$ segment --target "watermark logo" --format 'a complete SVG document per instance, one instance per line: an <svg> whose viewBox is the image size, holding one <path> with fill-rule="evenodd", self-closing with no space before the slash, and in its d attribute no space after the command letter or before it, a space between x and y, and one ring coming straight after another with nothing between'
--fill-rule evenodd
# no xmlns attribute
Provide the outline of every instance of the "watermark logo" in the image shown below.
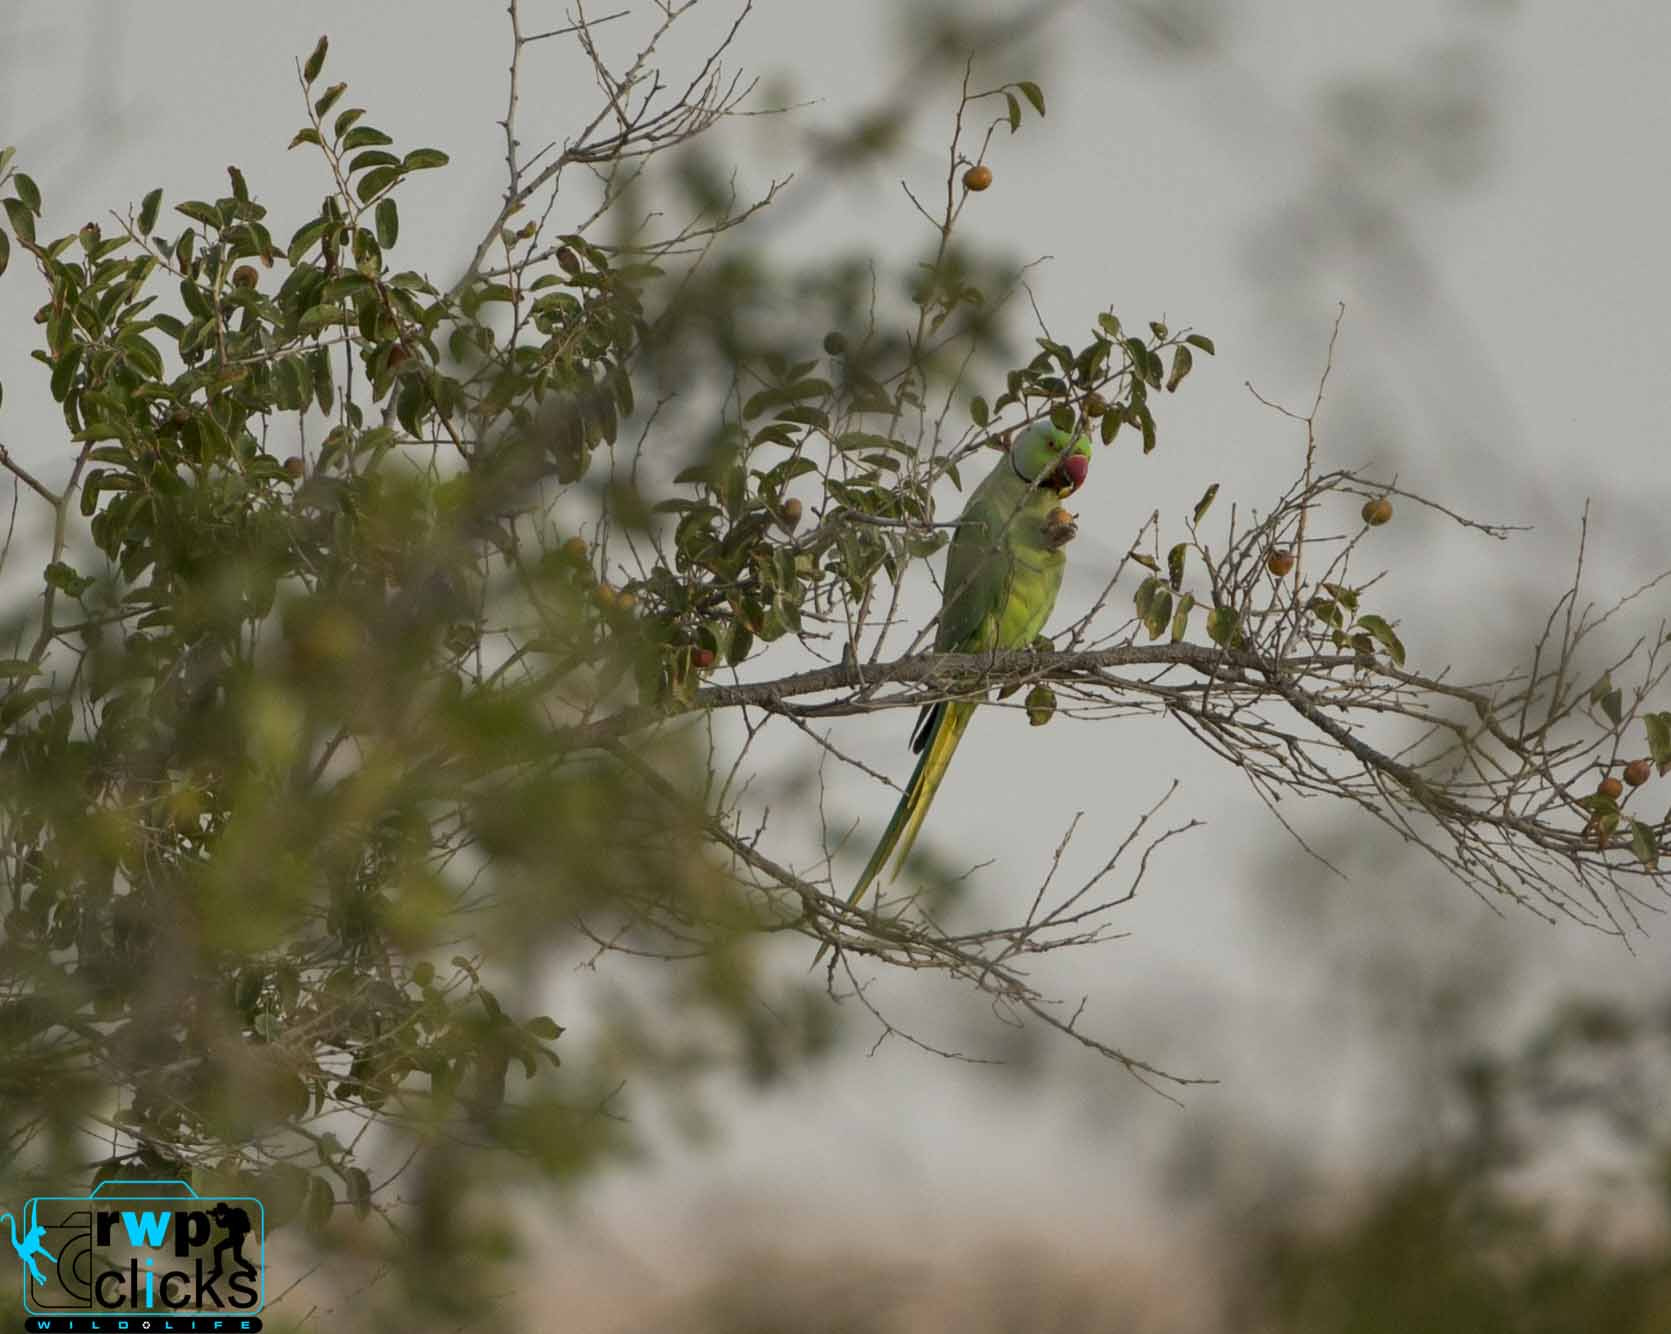
<svg viewBox="0 0 1671 1334"><path fill-rule="evenodd" d="M257 1315L265 1304L264 1207L254 1197L201 1197L185 1181L105 1181L86 1196L43 1196L30 1199L18 1217L0 1212L21 1265L23 1301L29 1330L171 1330L253 1331L262 1328Z"/></svg>

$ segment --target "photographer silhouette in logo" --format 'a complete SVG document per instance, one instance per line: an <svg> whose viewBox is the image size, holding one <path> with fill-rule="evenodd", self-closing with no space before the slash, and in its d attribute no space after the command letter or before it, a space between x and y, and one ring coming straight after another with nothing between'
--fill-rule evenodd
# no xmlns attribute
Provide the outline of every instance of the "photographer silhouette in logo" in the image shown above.
<svg viewBox="0 0 1671 1334"><path fill-rule="evenodd" d="M213 1266L208 1281L211 1282L225 1272L225 1253L230 1249L233 1258L239 1266L253 1276L258 1272L257 1266L244 1256L242 1249L243 1242L253 1228L249 1214L242 1207L232 1207L223 1201L216 1204L210 1211L211 1218L226 1234L212 1252Z"/></svg>

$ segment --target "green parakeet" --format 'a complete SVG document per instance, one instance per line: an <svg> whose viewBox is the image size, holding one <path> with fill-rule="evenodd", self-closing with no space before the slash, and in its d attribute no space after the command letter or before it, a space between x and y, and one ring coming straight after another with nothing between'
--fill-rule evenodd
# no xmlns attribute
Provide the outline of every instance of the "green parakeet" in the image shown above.
<svg viewBox="0 0 1671 1334"><path fill-rule="evenodd" d="M1073 522L1058 503L1084 484L1091 456L1091 440L1046 426L1034 426L1021 435L971 495L962 512L948 556L935 647L938 652L978 653L1026 648L1040 634L1056 602L1066 564L1062 548L1074 534ZM893 855L895 876L912 848L924 818L977 704L972 701L941 702L924 707L914 730L911 749L921 756L888 824L848 900L857 903Z"/></svg>

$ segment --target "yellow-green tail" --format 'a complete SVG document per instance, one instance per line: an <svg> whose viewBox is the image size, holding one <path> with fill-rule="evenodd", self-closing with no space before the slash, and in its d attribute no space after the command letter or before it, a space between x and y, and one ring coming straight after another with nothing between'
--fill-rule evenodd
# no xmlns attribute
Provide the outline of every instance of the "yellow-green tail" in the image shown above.
<svg viewBox="0 0 1671 1334"><path fill-rule="evenodd" d="M847 901L856 905L893 855L895 861L890 879L895 878L912 848L928 810L976 707L971 701L936 704L926 713L916 739L920 758L884 832ZM828 950L828 942L820 948L814 960L814 966Z"/></svg>

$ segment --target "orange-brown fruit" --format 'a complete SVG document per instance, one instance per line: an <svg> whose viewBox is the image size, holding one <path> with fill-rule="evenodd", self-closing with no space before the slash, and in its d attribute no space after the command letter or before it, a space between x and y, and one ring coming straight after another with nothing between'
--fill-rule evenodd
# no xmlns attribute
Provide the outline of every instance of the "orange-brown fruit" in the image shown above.
<svg viewBox="0 0 1671 1334"><path fill-rule="evenodd" d="M803 516L803 504L800 499L792 497L782 503L781 510L782 526L789 531L793 532L798 526Z"/></svg>
<svg viewBox="0 0 1671 1334"><path fill-rule="evenodd" d="M1086 416L1092 418L1098 418L1106 414L1108 407L1106 399L1099 393L1093 391L1086 396L1084 406Z"/></svg>
<svg viewBox="0 0 1671 1334"><path fill-rule="evenodd" d="M629 611L637 605L637 597L629 591L622 591L616 596L615 603L618 610Z"/></svg>
<svg viewBox="0 0 1671 1334"><path fill-rule="evenodd" d="M397 343L390 350L387 366L391 370L396 370L409 359L409 355L404 345Z"/></svg>
<svg viewBox="0 0 1671 1334"><path fill-rule="evenodd" d="M1283 578L1290 574L1295 564L1295 558L1292 552L1285 549L1278 549L1270 552L1267 558L1266 565L1270 573L1278 578Z"/></svg>
<svg viewBox="0 0 1671 1334"><path fill-rule="evenodd" d="M567 540L563 545L561 549L563 556L576 563L583 563L587 561L589 554L589 548L584 539L578 536L574 536Z"/></svg>
<svg viewBox="0 0 1671 1334"><path fill-rule="evenodd" d="M694 669L704 671L711 669L715 663L716 655L713 650L701 646L691 649L691 664Z"/></svg>
<svg viewBox="0 0 1671 1334"><path fill-rule="evenodd" d="M1640 758L1629 763L1624 770L1624 781L1632 787L1639 787L1646 783L1652 775L1652 765L1650 759Z"/></svg>
<svg viewBox="0 0 1671 1334"><path fill-rule="evenodd" d="M579 273L580 267L580 262L572 249L565 245L559 247L556 253L557 262L567 272L571 274Z"/></svg>
<svg viewBox="0 0 1671 1334"><path fill-rule="evenodd" d="M1603 779L1598 786L1597 792L1600 795L1616 801L1623 795L1623 785L1617 777L1610 776Z"/></svg>
<svg viewBox="0 0 1671 1334"><path fill-rule="evenodd" d="M969 168L965 173L962 179L965 189L971 192L982 192L989 188L993 180L993 174L990 168L983 164L979 164Z"/></svg>
<svg viewBox="0 0 1671 1334"><path fill-rule="evenodd" d="M303 459L298 456L291 456L284 461L284 470L291 479L298 480L303 477L305 468Z"/></svg>
<svg viewBox="0 0 1671 1334"><path fill-rule="evenodd" d="M234 272L232 281L235 286L241 288L254 288L258 281L258 273L253 265L244 264L237 267Z"/></svg>
<svg viewBox="0 0 1671 1334"><path fill-rule="evenodd" d="M597 606L606 611L617 607L618 595L615 589L605 580L597 584L593 590L593 599Z"/></svg>
<svg viewBox="0 0 1671 1334"><path fill-rule="evenodd" d="M1363 521L1370 526L1381 526L1390 521L1393 516L1393 508L1387 497L1383 496L1367 501L1361 510Z"/></svg>

